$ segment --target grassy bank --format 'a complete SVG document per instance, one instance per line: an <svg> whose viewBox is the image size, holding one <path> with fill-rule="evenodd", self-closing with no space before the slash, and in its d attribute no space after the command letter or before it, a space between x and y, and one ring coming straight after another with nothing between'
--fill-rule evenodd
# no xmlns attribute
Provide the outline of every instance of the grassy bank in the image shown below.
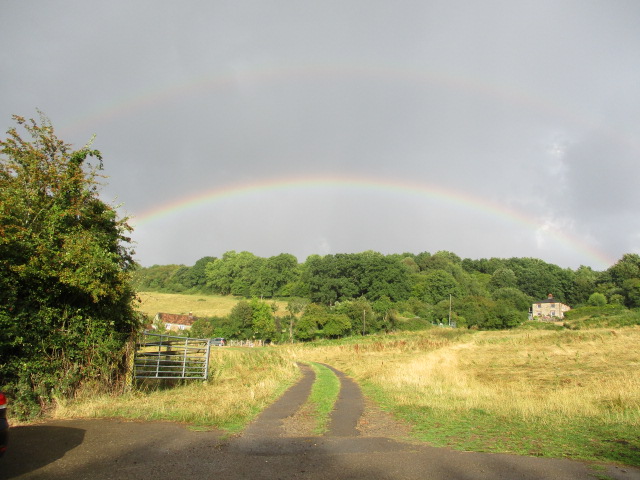
<svg viewBox="0 0 640 480"><path fill-rule="evenodd" d="M637 372L640 366L640 329L636 327L612 330L475 332L436 329L421 333L350 339L301 347L298 352L301 358L331 364L353 376L363 387L366 393L388 410L412 425L415 437L435 445L475 451L508 452L528 455L593 459L640 465L640 379Z"/></svg>
<svg viewBox="0 0 640 480"><path fill-rule="evenodd" d="M314 434L323 434L327 431L331 412L334 406L340 392L340 381L333 371L323 365L313 362L310 364L316 375L316 379L307 403L315 420L315 425Z"/></svg>
<svg viewBox="0 0 640 480"><path fill-rule="evenodd" d="M299 371L287 350L270 348L258 349L214 348L211 354L210 379L205 383L198 381L188 381L170 388L158 388L158 384L149 382L154 388L142 386L135 390L119 396L105 395L97 396L89 392L70 402L60 402L53 414L53 418L105 418L114 417L141 420L166 420L188 423L196 427L224 429L233 432L240 430L299 377Z"/></svg>

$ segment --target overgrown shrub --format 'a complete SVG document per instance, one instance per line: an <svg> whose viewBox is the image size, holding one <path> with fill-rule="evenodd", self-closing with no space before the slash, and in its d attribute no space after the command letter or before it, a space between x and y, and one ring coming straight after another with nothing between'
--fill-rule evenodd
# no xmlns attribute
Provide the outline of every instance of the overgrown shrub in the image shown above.
<svg viewBox="0 0 640 480"><path fill-rule="evenodd" d="M31 136L25 141L14 127L8 131L8 138L0 143L0 387L10 395L13 415L23 418L35 415L56 397L73 395L84 379L100 380L106 386L117 381L125 366L124 350L129 339L139 329L141 321L133 306L135 293L131 285L131 272L134 265L128 235L131 230L125 219L119 219L114 208L102 202L98 195L98 179L102 164L101 152L85 147L76 151L56 137L49 121L41 115L40 123L15 116L15 121ZM90 157L97 161L96 165L88 164Z"/></svg>

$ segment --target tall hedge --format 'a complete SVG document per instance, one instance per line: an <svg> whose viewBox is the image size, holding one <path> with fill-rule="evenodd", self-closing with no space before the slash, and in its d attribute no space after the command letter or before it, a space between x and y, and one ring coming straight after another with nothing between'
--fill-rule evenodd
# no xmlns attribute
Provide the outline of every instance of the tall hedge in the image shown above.
<svg viewBox="0 0 640 480"><path fill-rule="evenodd" d="M72 395L83 382L91 381L104 386L116 381L124 369L123 349L130 337L139 329L140 319L133 307L135 293L131 286L131 274L134 264L128 236L131 230L125 219L119 218L114 208L99 199L99 182L102 160L100 152L86 147L76 150L56 137L50 122L41 114L39 122L14 116L17 126L7 132L7 138L0 142L0 387L12 397L13 413L21 418L35 415L54 398Z"/></svg>

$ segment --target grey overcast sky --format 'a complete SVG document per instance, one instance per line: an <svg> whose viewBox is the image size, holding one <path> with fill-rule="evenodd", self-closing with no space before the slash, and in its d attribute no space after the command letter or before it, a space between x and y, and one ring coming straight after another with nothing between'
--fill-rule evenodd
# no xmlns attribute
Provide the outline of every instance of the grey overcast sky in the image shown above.
<svg viewBox="0 0 640 480"><path fill-rule="evenodd" d="M11 128L13 114L36 118L38 108L50 118L60 137L80 148L96 133L95 147L103 152L108 180L101 196L134 219L137 259L144 265L179 263L190 265L203 256L247 250L263 257L291 252L303 262L308 255L373 250L385 253L452 251L464 258L533 257L574 269L583 264L605 270L625 253L640 253L640 4L637 0L433 1L424 0L222 1L43 1L3 0L0 16L0 127Z"/></svg>

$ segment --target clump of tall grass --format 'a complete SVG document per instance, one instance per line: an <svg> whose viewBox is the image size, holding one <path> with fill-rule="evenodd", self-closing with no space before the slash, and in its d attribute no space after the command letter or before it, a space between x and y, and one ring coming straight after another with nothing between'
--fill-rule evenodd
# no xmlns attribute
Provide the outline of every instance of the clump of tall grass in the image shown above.
<svg viewBox="0 0 640 480"><path fill-rule="evenodd" d="M287 350L270 348L254 349L216 348L211 351L210 374L208 381L184 381L179 385L163 389L161 384L146 390L135 389L121 396L102 395L80 395L73 401L59 403L52 416L56 418L86 417L90 418L111 417L145 420L165 420L189 423L194 425L236 431L240 429L299 377L299 371Z"/></svg>

